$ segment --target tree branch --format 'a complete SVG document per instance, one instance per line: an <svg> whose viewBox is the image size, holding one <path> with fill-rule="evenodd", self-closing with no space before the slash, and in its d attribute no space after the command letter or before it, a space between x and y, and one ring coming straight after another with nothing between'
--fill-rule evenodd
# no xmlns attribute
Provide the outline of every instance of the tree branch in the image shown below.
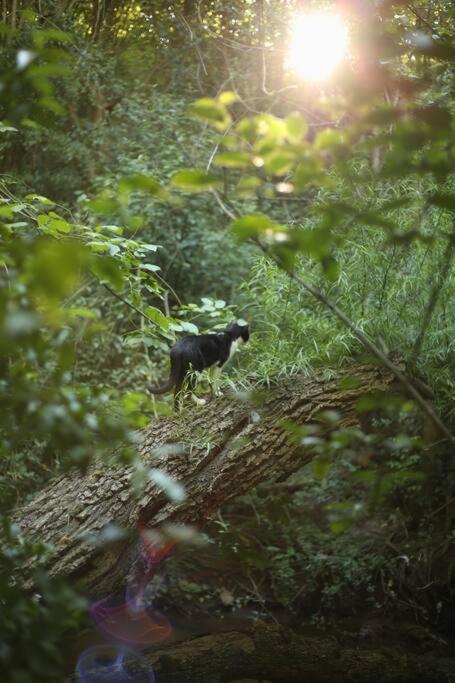
<svg viewBox="0 0 455 683"><path fill-rule="evenodd" d="M151 318L140 309L109 287L107 284L103 283L103 287L112 295L133 310L138 313L141 317L145 319L153 325L155 326L157 324Z"/></svg>

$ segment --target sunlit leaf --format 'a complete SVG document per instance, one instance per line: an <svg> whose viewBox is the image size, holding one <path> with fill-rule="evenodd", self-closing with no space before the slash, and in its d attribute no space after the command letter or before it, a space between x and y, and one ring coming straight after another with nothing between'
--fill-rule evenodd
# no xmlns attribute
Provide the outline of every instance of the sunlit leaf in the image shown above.
<svg viewBox="0 0 455 683"><path fill-rule="evenodd" d="M40 204L47 205L53 205L56 203L55 202L48 198L42 195L36 194L27 194L25 198L31 201L36 202Z"/></svg>
<svg viewBox="0 0 455 683"><path fill-rule="evenodd" d="M286 129L286 133L290 141L294 143L298 143L302 141L306 134L308 129L307 125L303 118L298 114L290 114L285 120Z"/></svg>
<svg viewBox="0 0 455 683"><path fill-rule="evenodd" d="M269 231L275 231L282 230L282 227L273 222L266 214L257 213L243 216L235 221L231 224L231 230L234 235L243 240L250 238L259 236Z"/></svg>
<svg viewBox="0 0 455 683"><path fill-rule="evenodd" d="M218 96L218 100L221 104L225 106L229 106L239 100L239 98L238 94L232 91L224 91Z"/></svg>
<svg viewBox="0 0 455 683"><path fill-rule="evenodd" d="M215 165L224 167L229 168L244 168L252 163L248 154L241 152L227 152L218 155L214 161Z"/></svg>
<svg viewBox="0 0 455 683"><path fill-rule="evenodd" d="M222 183L216 177L201 170L193 169L185 169L177 172L172 178L171 182L174 187L191 192L203 192L210 191L219 187Z"/></svg>
<svg viewBox="0 0 455 683"><path fill-rule="evenodd" d="M319 133L316 137L314 144L317 149L326 149L334 147L342 143L343 137L341 132L333 129L327 128Z"/></svg>

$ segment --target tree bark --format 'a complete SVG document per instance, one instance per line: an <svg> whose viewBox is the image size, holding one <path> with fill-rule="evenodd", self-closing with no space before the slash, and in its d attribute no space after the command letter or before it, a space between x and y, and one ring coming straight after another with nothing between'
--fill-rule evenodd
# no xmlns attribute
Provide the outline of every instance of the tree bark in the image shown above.
<svg viewBox="0 0 455 683"><path fill-rule="evenodd" d="M314 683L344 683L358 681L364 683L380 681L384 683L414 683L418 680L437 683L455 681L455 660L421 656L401 651L397 648L366 649L341 645L336 637L320 636L304 636L282 627L262 625L246 633L233 632L201 637L148 654L147 658L153 668L158 680L171 680L175 683L188 683L196 681L210 681L214 683L228 683L245 679L285 683L300 683L305 680Z"/></svg>
<svg viewBox="0 0 455 683"><path fill-rule="evenodd" d="M395 644L393 648L382 643L363 643L351 637L348 641L339 634L303 635L281 626L258 624L253 629L243 632L229 632L199 637L143 654L142 661L126 657L126 664L129 674L146 668L153 671L158 681L171 681L175 683L300 683L305 680L314 683L412 683L419 681L427 683L453 683L455 679L455 659L420 654L407 650Z"/></svg>
<svg viewBox="0 0 455 683"><path fill-rule="evenodd" d="M46 568L50 575L70 578L89 596L102 596L117 590L130 578L146 570L147 553L132 533L118 542L105 545L94 544L93 540L111 523L130 531L138 527L155 529L166 523L202 526L223 503L252 489L255 485L268 480L282 481L305 464L311 457L307 450L290 442L282 426L283 419L300 425L313 422L321 410L336 410L342 415L342 427L358 424L355 406L358 397L370 392L388 390L394 382L394 375L385 368L372 365L357 365L339 372L337 378L327 380L322 375L309 377L296 376L266 391L258 404L235 397L214 398L202 409L187 409L178 417L159 419L141 433L139 451L145 465L163 471L183 484L186 491L185 501L173 504L154 482L148 484L139 499L134 496L130 486L131 468L98 463L84 475L79 473L59 476L25 505L17 510L14 518L28 539L52 544L56 550ZM340 388L339 380L355 376L356 388Z"/></svg>

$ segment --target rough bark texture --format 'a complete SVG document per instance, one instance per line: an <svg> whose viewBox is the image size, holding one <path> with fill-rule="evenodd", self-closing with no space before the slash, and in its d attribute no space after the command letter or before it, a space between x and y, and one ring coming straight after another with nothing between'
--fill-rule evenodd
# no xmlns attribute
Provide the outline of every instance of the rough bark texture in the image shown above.
<svg viewBox="0 0 455 683"><path fill-rule="evenodd" d="M311 422L320 410L337 410L342 414L344 426L358 423L354 405L361 394L390 388L394 380L390 372L374 365L357 365L328 380L322 376L292 378L267 391L259 407L232 397L213 398L203 409L186 411L179 417L159 419L142 433L140 450L144 463L164 471L184 484L188 496L182 504L174 505L154 483L149 484L138 501L130 490L131 470L126 467L107 468L101 465L85 474L65 475L57 478L16 513L15 520L30 539L52 543L57 550L48 568L51 575L72 578L90 596L106 595L122 586L129 574L139 571L144 560L133 535L117 543L98 547L87 540L87 534L97 535L110 523L133 530L138 520L153 529L164 523L203 524L225 501L248 491L262 481L283 479L300 468L308 459L308 453L290 443L280 423L285 419L300 424ZM355 375L358 385L351 389L339 388L339 379Z"/></svg>
<svg viewBox="0 0 455 683"><path fill-rule="evenodd" d="M280 626L257 625L253 630L246 632L230 632L199 637L153 652L143 653L158 681L169 683L262 683L349 683L414 683L453 683L455 679L455 659L418 655L398 647L382 647L371 643L366 646L360 643L342 643L338 637L325 635L315 636L302 635ZM126 664L128 672L135 672L135 661L127 658Z"/></svg>
<svg viewBox="0 0 455 683"><path fill-rule="evenodd" d="M287 629L273 626L261 626L247 633L234 632L200 637L148 655L147 659L153 667L157 680L178 683L228 683L243 679L251 679L276 683L301 683L307 681L314 683L378 683L413 683L420 681L442 683L455 681L455 660L421 656L403 652L396 648L363 649L341 645L335 637L319 636L306 637Z"/></svg>

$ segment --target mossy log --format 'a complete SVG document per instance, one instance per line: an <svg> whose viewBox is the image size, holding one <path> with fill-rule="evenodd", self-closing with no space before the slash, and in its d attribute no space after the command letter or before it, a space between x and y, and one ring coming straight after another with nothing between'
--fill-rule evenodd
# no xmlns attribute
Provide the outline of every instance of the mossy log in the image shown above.
<svg viewBox="0 0 455 683"><path fill-rule="evenodd" d="M109 524L133 531L139 520L143 528L158 528L164 523L202 525L227 501L250 490L261 482L283 480L303 466L311 456L305 448L292 444L282 426L283 419L302 425L313 422L321 410L336 410L341 414L343 426L355 426L359 420L354 406L360 395L392 388L394 376L384 368L367 364L356 365L339 372L336 378L328 379L321 375L309 377L298 376L288 379L266 391L259 405L231 396L213 398L201 409L189 409L179 416L158 419L141 433L140 452L145 464L163 471L183 484L187 494L185 500L178 504L172 503L154 482L149 482L139 499L133 495L130 484L131 468L98 463L85 474L75 473L57 477L15 513L15 521L30 540L50 543L56 548L47 568L49 575L70 578L89 596L94 597L114 592L139 571L146 560L132 533L115 543L101 545L92 542ZM340 380L347 377L356 377L356 388L341 388Z"/></svg>

